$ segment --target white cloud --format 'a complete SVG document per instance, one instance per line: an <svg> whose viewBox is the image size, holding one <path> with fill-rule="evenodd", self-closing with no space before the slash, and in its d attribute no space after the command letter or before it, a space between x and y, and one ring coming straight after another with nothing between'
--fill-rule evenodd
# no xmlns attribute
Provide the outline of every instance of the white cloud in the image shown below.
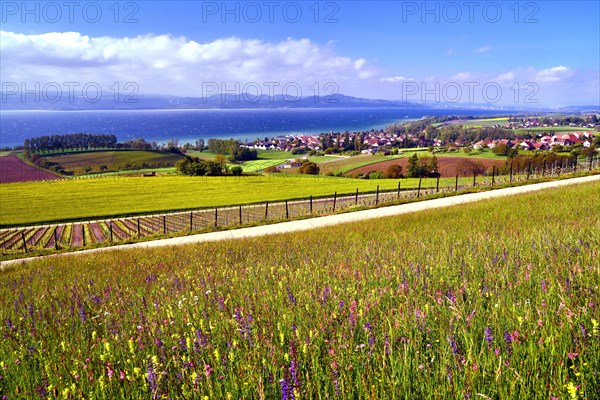
<svg viewBox="0 0 600 400"><path fill-rule="evenodd" d="M496 81L503 82L511 82L515 80L515 73L512 71L507 71L509 72L502 73L498 75L495 79Z"/></svg>
<svg viewBox="0 0 600 400"><path fill-rule="evenodd" d="M476 53L482 53L489 52L491 50L491 46L490 45L487 45L480 47L476 49L475 50Z"/></svg>
<svg viewBox="0 0 600 400"><path fill-rule="evenodd" d="M390 77L384 77L380 78L380 82L387 82L391 83L403 81L410 81L414 80L411 78L407 78L403 76L394 76Z"/></svg>
<svg viewBox="0 0 600 400"><path fill-rule="evenodd" d="M291 39L275 42L233 37L223 38L204 43L170 35L147 35L121 38L106 36L92 37L75 32L55 32L37 35L0 31L0 49L3 55L3 81L30 82L53 82L84 81L110 85L111 82L137 82L141 92L192 95L201 95L200 89L203 82L231 83L276 82L282 85L293 82L307 88L316 81L320 83L361 80L373 77L378 72L363 58L354 59L337 54L331 43L324 46L307 39Z"/></svg>
<svg viewBox="0 0 600 400"><path fill-rule="evenodd" d="M550 68L539 71L536 76L535 79L540 82L555 82L568 77L571 76L572 72L570 68L563 66L556 66Z"/></svg>
<svg viewBox="0 0 600 400"><path fill-rule="evenodd" d="M456 74L449 79L454 80L464 81L472 78L472 74L469 72L461 72Z"/></svg>

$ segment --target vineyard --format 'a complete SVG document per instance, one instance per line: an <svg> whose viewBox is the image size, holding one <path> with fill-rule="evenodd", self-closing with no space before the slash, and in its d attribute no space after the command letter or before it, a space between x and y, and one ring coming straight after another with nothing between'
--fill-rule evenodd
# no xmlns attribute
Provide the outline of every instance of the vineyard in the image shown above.
<svg viewBox="0 0 600 400"><path fill-rule="evenodd" d="M457 193L465 190L498 187L513 183L524 183L578 172L576 171L597 169L597 161L562 169L530 170L515 174L495 176L495 169L489 174L467 178L430 178L408 181L413 184L407 187L406 180L398 180L397 189L383 191L377 186L376 192L364 192L357 188L354 194L339 196L335 193L331 196L292 201L266 202L261 204L245 205L134 217L111 219L0 230L0 247L4 256L26 253L33 251L54 251L64 249L74 249L96 245L137 241L147 238L156 238L171 235L178 235L217 229L294 219L328 214L360 207L371 207L403 201L410 201Z"/></svg>

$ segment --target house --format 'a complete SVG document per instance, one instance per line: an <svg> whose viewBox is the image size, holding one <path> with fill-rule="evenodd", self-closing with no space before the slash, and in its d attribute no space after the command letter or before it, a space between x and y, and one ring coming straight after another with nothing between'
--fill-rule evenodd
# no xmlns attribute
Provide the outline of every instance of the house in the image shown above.
<svg viewBox="0 0 600 400"><path fill-rule="evenodd" d="M536 149L534 143L530 141L522 141L519 145L520 148L524 150L534 150Z"/></svg>
<svg viewBox="0 0 600 400"><path fill-rule="evenodd" d="M480 149L486 146L490 147L493 141L488 139L484 140L481 140L475 143L473 146L474 149Z"/></svg>

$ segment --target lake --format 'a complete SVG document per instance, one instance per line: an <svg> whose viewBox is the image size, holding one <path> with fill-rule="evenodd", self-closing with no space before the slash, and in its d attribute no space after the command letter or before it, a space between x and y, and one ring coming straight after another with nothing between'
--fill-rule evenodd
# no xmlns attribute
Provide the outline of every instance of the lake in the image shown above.
<svg viewBox="0 0 600 400"><path fill-rule="evenodd" d="M192 143L199 138L234 138L244 142L266 137L272 137L289 134L317 134L332 131L337 132L379 129L396 122L420 118L424 116L451 115L494 115L511 113L511 111L460 109L379 109L367 108L289 109L280 108L276 109L211 109L189 110L109 110L87 111L0 111L0 147L23 145L23 139L45 135L75 133L115 134L120 142L135 138L143 138L147 141L165 142L171 139L178 139L182 144L188 141Z"/></svg>

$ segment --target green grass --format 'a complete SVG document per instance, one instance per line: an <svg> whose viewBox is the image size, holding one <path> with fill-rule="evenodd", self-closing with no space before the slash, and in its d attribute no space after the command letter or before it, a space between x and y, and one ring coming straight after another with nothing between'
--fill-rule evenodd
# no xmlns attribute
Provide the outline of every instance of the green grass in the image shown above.
<svg viewBox="0 0 600 400"><path fill-rule="evenodd" d="M166 167L164 168L152 168L131 170L127 170L111 172L94 173L81 175L73 177L73 179L86 178L102 178L118 176L137 175L141 175L145 173L149 173L154 172L160 175L172 175L177 173L175 167Z"/></svg>
<svg viewBox="0 0 600 400"><path fill-rule="evenodd" d="M554 132L559 132L582 131L593 131L593 128L578 127L566 126L560 126L556 127L537 127L527 128L515 129L514 132L522 134L524 133L545 131L550 132L554 135Z"/></svg>
<svg viewBox="0 0 600 400"><path fill-rule="evenodd" d="M82 152L66 155L59 155L48 157L49 161L59 164L65 171L73 173L76 175L82 175L87 173L86 168L91 168L91 171L99 172L102 165L106 166L109 171L123 171L141 169L146 169L168 167L174 166L175 162L183 157L180 155L155 151L106 151Z"/></svg>
<svg viewBox="0 0 600 400"><path fill-rule="evenodd" d="M459 121L456 121L457 124L460 124L466 127L483 127L499 125L506 125L508 122L508 117L499 117L497 118L479 119Z"/></svg>
<svg viewBox="0 0 600 400"><path fill-rule="evenodd" d="M277 166L285 163L285 160L279 159L261 159L257 160L247 161L239 165L243 168L243 171L247 173L258 172L272 166Z"/></svg>
<svg viewBox="0 0 600 400"><path fill-rule="evenodd" d="M378 184L382 190L397 188L398 180L366 180L280 173L267 176L213 177L162 176L154 177L121 177L117 176L98 179L64 180L48 182L31 182L3 184L0 189L0 227L8 226L120 216L253 203L259 202L333 195L334 192L352 194L357 188L361 191L375 191ZM414 187L417 180L405 180L402 187Z"/></svg>
<svg viewBox="0 0 600 400"><path fill-rule="evenodd" d="M436 157L455 157L478 158L482 158L500 160L507 160L506 156L502 156L494 154L491 150L482 151L474 150L471 153L465 154L462 149L456 152L435 153ZM519 154L527 154L527 151L519 151Z"/></svg>
<svg viewBox="0 0 600 400"><path fill-rule="evenodd" d="M499 399L600 398L600 341L598 304L600 229L600 185L590 184L293 234L170 248L131 250L42 260L0 273L0 314L0 365L3 377L1 391L19 398L34 398L45 392L52 397L93 398L281 398L282 387L290 387L296 398L442 399L483 398ZM565 212L565 204L588 204L584 214Z"/></svg>

